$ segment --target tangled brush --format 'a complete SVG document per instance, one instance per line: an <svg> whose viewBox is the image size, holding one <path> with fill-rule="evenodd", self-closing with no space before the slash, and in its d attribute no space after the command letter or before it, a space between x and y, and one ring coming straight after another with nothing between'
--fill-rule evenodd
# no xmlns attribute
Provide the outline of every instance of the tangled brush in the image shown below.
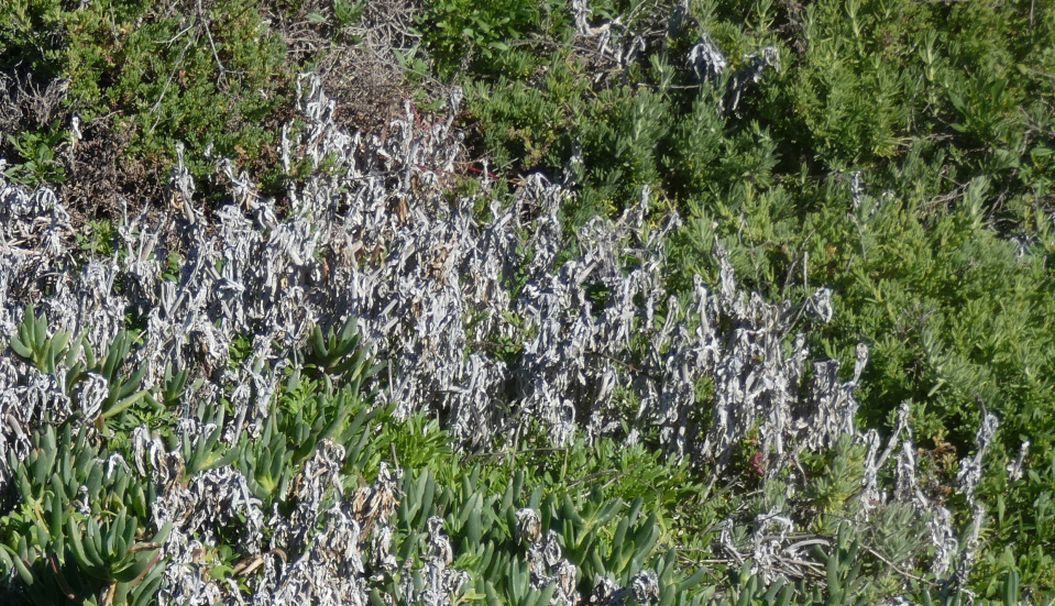
<svg viewBox="0 0 1055 606"><path fill-rule="evenodd" d="M115 569L108 600L156 596L165 604L367 604L387 570L414 570L421 582L403 586L402 596L429 604L449 603L468 583L440 518L428 519L427 552L417 565L391 553L393 512L401 497L401 470L387 467L356 493L335 494L351 442L321 430L312 449L297 455L276 440L291 419L278 419L274 403L288 373L312 372L378 395L377 404L392 403L398 419L422 413L439 417L459 449L505 448L542 433L556 446L615 435L633 441L651 439L673 459L685 459L718 482L734 473L743 444L755 443L754 465L767 494L756 513L739 512L727 520L718 543L729 562L748 564L765 581L815 575L808 549L829 540L802 540L810 517L796 505L805 484L802 457L851 443L867 451L855 502L856 523L866 526L897 509L928 531L894 566L930 556L934 575L955 586L967 578L985 511L974 495L982 457L997 425L989 418L979 435L977 453L963 463L958 486L975 513L965 540L957 541L949 512L920 487L905 417L883 447L877 432L857 429L855 392L869 355L861 345L849 380L842 380L837 362L814 359L803 332L832 318L831 292L823 288L801 303L769 302L739 285L727 254L715 244L716 284L697 277L688 293L669 289L666 241L681 227L678 216L654 217L648 188L617 219L597 217L577 228L561 223L560 208L576 192L532 174L509 196L484 181L477 197L451 195L459 174L460 133L452 126L461 99L454 93L445 116L423 116L409 103L384 138L343 131L317 78L304 75L298 84L300 117L282 131L281 160L286 169L307 162L314 175L290 187L285 213L228 160L217 167L230 184L231 203L212 214L195 205L195 183L179 157L166 206L117 220L114 254L85 259L76 246L76 227L54 193L0 183L0 339L13 345L0 356L0 487L16 491L24 461L42 450L38 435L72 421L86 445L127 438L133 464L109 456L105 481L120 477L154 487L149 531L156 540L125 540L127 562L164 562L163 573L133 578ZM578 573L552 534L540 534L522 544L536 590L552 585L554 603L578 603ZM236 572L247 581L217 581L202 562L234 524L248 554ZM641 571L622 589L610 581L597 587L596 600L656 599L660 580ZM710 50L692 49L703 78L725 69ZM98 513L87 500L66 508L70 529ZM347 421L320 399L317 416L326 427L345 428ZM16 554L20 562L44 566L45 542ZM168 440L154 429L164 422L175 429ZM888 472L896 478L894 489L883 489ZM85 566L105 566L86 552Z"/></svg>

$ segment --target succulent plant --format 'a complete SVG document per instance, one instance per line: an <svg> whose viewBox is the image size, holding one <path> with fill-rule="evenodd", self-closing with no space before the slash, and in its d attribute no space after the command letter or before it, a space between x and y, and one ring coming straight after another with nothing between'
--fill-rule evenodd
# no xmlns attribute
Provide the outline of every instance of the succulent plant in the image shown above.
<svg viewBox="0 0 1055 606"><path fill-rule="evenodd" d="M19 505L4 516L3 542L0 546L0 561L7 569L16 571L20 586L7 590L15 597L37 604L56 604L95 599L100 604L151 604L161 584L165 566L160 552L169 528L150 530L150 511L155 489L136 476L118 454L103 460L85 432L73 430L68 424L58 431L50 425L36 437L32 454L23 461L8 461L15 471L14 498Z"/></svg>

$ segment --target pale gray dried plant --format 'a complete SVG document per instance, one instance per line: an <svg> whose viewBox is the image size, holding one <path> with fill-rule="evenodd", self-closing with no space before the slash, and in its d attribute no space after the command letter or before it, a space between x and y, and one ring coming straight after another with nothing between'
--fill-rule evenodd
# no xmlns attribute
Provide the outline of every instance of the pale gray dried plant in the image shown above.
<svg viewBox="0 0 1055 606"><path fill-rule="evenodd" d="M452 566L454 555L449 539L443 530L444 522L440 517L432 517L427 520L428 540L427 551L420 570L403 576L403 603L427 606L442 606L455 603L456 599L464 586L468 583L469 577L467 573L455 570ZM415 582L415 578L420 579L420 585Z"/></svg>
<svg viewBox="0 0 1055 606"><path fill-rule="evenodd" d="M563 555L558 536L552 529L545 533L541 533L528 543L526 558L530 575L531 587L540 591L552 585L556 588L550 603L556 606L574 606L579 603L580 597L576 589L580 570Z"/></svg>
<svg viewBox="0 0 1055 606"><path fill-rule="evenodd" d="M727 67L727 62L723 53L709 35L703 33L687 55L687 63L697 82L707 82L716 83L724 73Z"/></svg>
<svg viewBox="0 0 1055 606"><path fill-rule="evenodd" d="M779 51L774 47L770 46L748 54L743 57L740 67L731 73L727 73L728 62L718 45L708 34L704 33L690 50L686 58L686 62L697 83L702 84L706 83L712 86L720 85L724 76L728 76L719 105L719 110L736 112L749 84L756 84L761 81L763 74L767 68L779 69Z"/></svg>
<svg viewBox="0 0 1055 606"><path fill-rule="evenodd" d="M590 605L611 606L623 606L632 598L634 604L645 605L658 603L660 596L659 578L653 569L645 569L633 576L628 586L621 588L609 577L601 577L595 586L593 591L585 603Z"/></svg>
<svg viewBox="0 0 1055 606"><path fill-rule="evenodd" d="M596 80L601 80L609 70L622 70L646 50L647 44L643 36L627 27L622 16L595 24L591 24L592 11L587 0L571 0L570 6L579 42L589 48Z"/></svg>

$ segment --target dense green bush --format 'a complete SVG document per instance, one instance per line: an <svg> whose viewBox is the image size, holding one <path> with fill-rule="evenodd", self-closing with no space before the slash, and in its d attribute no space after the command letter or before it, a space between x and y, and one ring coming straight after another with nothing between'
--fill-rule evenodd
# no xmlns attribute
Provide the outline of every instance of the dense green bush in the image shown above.
<svg viewBox="0 0 1055 606"><path fill-rule="evenodd" d="M15 163L7 175L25 184L62 184L88 212L117 201L96 199L122 192L138 204L162 191L165 177L174 163L177 145L185 146L190 171L211 198L220 193L211 180L215 168L208 154L232 159L238 168L257 174L272 193L280 192L283 177L277 157L279 127L291 113L295 75L326 52L325 37L314 55L293 57L287 41L291 36L271 21L296 21L302 4L256 0L229 2L196 2L191 0L98 2L71 5L59 0L18 0L0 5L0 71L11 77L12 97L31 107L44 91L61 90L49 112L23 111L19 121L1 126L15 129L0 148ZM353 4L340 2L324 15L314 12L305 17L312 24L333 20L330 36L337 38L336 29L357 17ZM112 181L83 192L82 181L95 182L105 177Z"/></svg>

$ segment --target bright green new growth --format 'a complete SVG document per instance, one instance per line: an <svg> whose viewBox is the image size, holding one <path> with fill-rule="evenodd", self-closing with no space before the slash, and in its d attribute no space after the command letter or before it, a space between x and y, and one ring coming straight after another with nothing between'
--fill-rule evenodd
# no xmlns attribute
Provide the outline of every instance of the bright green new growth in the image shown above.
<svg viewBox="0 0 1055 606"><path fill-rule="evenodd" d="M4 541L0 546L0 564L18 571L17 579L25 588L22 597L32 604L53 605L106 594L108 604L149 605L163 580L164 565L159 550L167 535L167 527L151 533L147 528L156 487L140 477L121 460L108 459L91 443L86 430L74 430L68 424L61 428L57 437L53 425L35 436L34 450L25 461L9 460L8 465L15 470L16 497L20 505L3 516L0 526Z"/></svg>

